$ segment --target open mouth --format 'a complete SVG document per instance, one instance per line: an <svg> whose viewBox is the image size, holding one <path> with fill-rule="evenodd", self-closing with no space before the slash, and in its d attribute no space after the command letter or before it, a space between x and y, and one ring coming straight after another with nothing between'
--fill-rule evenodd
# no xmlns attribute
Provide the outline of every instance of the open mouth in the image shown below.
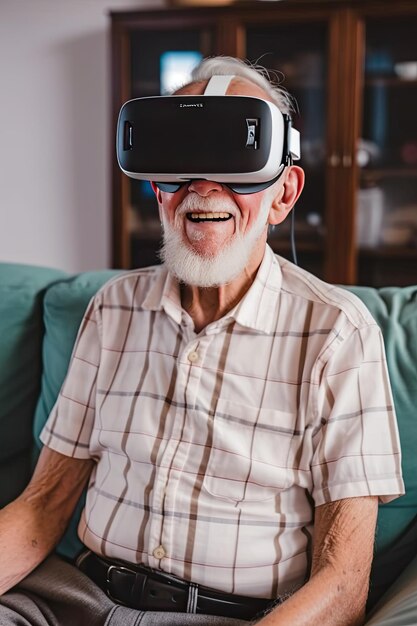
<svg viewBox="0 0 417 626"><path fill-rule="evenodd" d="M194 223L205 222L222 222L227 221L232 218L232 214L225 212L214 213L212 212L198 212L196 213L187 213L186 215L187 219Z"/></svg>

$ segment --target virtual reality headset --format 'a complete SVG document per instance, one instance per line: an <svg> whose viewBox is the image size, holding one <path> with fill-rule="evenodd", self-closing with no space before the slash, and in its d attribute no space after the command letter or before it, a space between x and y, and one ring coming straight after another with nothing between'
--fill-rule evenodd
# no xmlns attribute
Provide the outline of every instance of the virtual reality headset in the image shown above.
<svg viewBox="0 0 417 626"><path fill-rule="evenodd" d="M215 76L210 79L203 96L181 95L146 97L130 100L121 107L117 127L117 155L119 166L126 175L136 179L154 181L161 190L174 192L189 180L205 179L223 183L240 193L253 193L269 186L278 179L285 167L300 157L300 135L292 126L290 116L282 113L275 104L257 97L225 95L228 85L234 76Z"/></svg>

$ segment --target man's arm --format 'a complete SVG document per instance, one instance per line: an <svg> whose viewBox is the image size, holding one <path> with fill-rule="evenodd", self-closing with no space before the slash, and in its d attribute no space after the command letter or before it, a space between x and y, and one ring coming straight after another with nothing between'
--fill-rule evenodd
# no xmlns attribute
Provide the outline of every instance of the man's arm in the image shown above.
<svg viewBox="0 0 417 626"><path fill-rule="evenodd" d="M41 452L34 474L29 484L19 497L0 511L0 595L14 586L43 561L62 536L93 467L92 459L82 460L65 456L44 446Z"/></svg>
<svg viewBox="0 0 417 626"><path fill-rule="evenodd" d="M256 624L262 626L360 626L364 620L373 552L378 501L376 497L358 497L337 501L317 507L316 512L314 531L313 562L310 580L301 589Z"/></svg>

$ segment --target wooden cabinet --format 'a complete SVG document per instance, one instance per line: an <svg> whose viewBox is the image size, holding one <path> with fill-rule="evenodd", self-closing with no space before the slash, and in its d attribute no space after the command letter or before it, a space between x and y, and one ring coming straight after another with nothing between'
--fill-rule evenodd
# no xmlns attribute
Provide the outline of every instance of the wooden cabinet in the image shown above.
<svg viewBox="0 0 417 626"><path fill-rule="evenodd" d="M417 4L415 0L403 1L283 0L279 2L236 2L226 6L202 6L111 13L113 97L112 136L115 132L118 112L122 103L130 98L159 94L178 78L174 72L198 62L199 57L219 54L236 56L256 62L274 71L295 98L294 125L301 131L302 165L306 173L306 186L296 208L296 239L299 264L330 282L349 284L400 285L417 283ZM156 262L160 239L160 227L157 207L148 183L130 180L120 172L112 149L113 195L113 262L116 267L140 267ZM289 223L284 223L270 236L270 243L278 253L291 259Z"/></svg>

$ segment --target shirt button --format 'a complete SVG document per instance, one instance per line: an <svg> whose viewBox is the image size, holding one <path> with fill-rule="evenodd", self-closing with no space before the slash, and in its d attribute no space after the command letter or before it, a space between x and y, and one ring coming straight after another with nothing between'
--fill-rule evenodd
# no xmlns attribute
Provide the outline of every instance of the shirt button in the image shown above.
<svg viewBox="0 0 417 626"><path fill-rule="evenodd" d="M158 547L154 549L153 554L154 557L158 559L162 559L165 555L166 557L166 553L163 547L162 546L158 546Z"/></svg>
<svg viewBox="0 0 417 626"><path fill-rule="evenodd" d="M194 351L193 351L188 354L188 360L192 363L196 362L197 361L199 357L198 358L198 353Z"/></svg>

